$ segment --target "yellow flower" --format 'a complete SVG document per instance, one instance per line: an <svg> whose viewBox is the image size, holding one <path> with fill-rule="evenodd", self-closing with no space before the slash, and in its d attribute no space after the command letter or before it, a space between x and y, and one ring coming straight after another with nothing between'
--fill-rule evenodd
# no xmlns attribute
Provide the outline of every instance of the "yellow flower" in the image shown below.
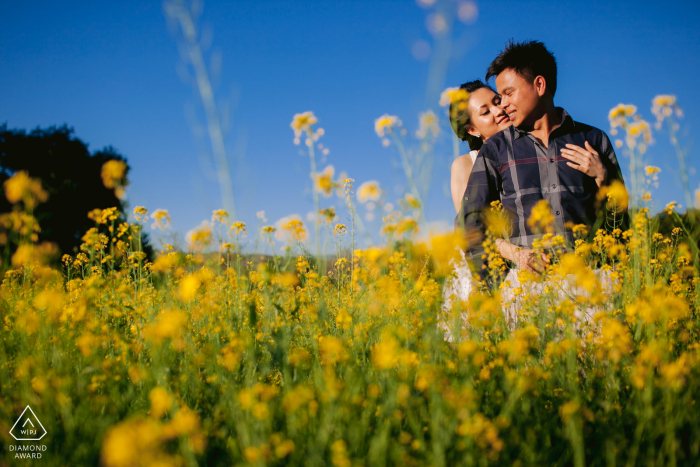
<svg viewBox="0 0 700 467"><path fill-rule="evenodd" d="M677 202L673 201L669 203L668 203L666 207L665 206L664 211L668 216L672 215L675 209L680 207Z"/></svg>
<svg viewBox="0 0 700 467"><path fill-rule="evenodd" d="M337 215L334 207L328 207L330 208L326 208L319 210L319 213L325 221L330 225L333 221L337 220Z"/></svg>
<svg viewBox="0 0 700 467"><path fill-rule="evenodd" d="M210 245L213 239L213 233L211 224L207 221L202 221L202 223L197 227L187 232L186 239L190 251L201 251L209 245Z"/></svg>
<svg viewBox="0 0 700 467"><path fill-rule="evenodd" d="M229 213L226 210L222 209L217 209L219 210L214 210L212 215L211 222L229 223L228 222Z"/></svg>
<svg viewBox="0 0 700 467"><path fill-rule="evenodd" d="M279 285L281 287L296 287L299 283L299 279L297 275L293 273L282 273L277 275L272 278L271 283L275 285Z"/></svg>
<svg viewBox="0 0 700 467"><path fill-rule="evenodd" d="M43 190L40 180L29 177L27 172L23 171L19 171L4 182L5 194L7 199L13 204L23 201L27 209L31 210L40 202L45 202L48 198L48 193Z"/></svg>
<svg viewBox="0 0 700 467"><path fill-rule="evenodd" d="M431 256L436 267L436 275L443 276L452 271L452 267L450 263L454 260L456 261L460 259L460 250L466 249L466 240L462 232L458 231L444 235L435 235L430 238L430 244Z"/></svg>
<svg viewBox="0 0 700 467"><path fill-rule="evenodd" d="M360 203L364 203L368 201L376 201L380 199L382 192L378 181L373 180L362 183L359 187L357 193L357 198Z"/></svg>
<svg viewBox="0 0 700 467"><path fill-rule="evenodd" d="M688 355L684 351L677 360L666 364L662 364L659 368L659 373L661 377L661 385L677 390L681 388L685 383L685 379L690 373L692 365Z"/></svg>
<svg viewBox="0 0 700 467"><path fill-rule="evenodd" d="M184 312L177 310L166 310L160 312L153 323L148 325L144 329L144 335L155 342L158 343L167 338L175 338L180 336L187 321L187 316Z"/></svg>
<svg viewBox="0 0 700 467"><path fill-rule="evenodd" d="M392 132L393 127L401 127L402 123L397 116L393 116L385 114L375 120L375 131L379 137L384 137L386 131Z"/></svg>
<svg viewBox="0 0 700 467"><path fill-rule="evenodd" d="M91 355L93 350L98 343L99 342L99 338L92 334L87 332L76 339L76 344L81 353L85 358Z"/></svg>
<svg viewBox="0 0 700 467"><path fill-rule="evenodd" d="M275 447L275 455L280 459L285 457L294 451L295 445L293 441L289 439L282 441L279 445Z"/></svg>
<svg viewBox="0 0 700 467"><path fill-rule="evenodd" d="M585 263L584 259L574 253L566 253L560 259L560 264L559 273L565 278L570 274L574 276L576 285L582 287L589 292L593 291L597 285L597 280L595 274Z"/></svg>
<svg viewBox="0 0 700 467"><path fill-rule="evenodd" d="M282 405L286 413L290 414L295 412L300 408L314 399L314 390L312 386L307 384L300 384L289 391L284 397L282 401Z"/></svg>
<svg viewBox="0 0 700 467"><path fill-rule="evenodd" d="M644 120L636 120L628 125L628 145L630 145L630 138L637 138L641 137L645 143L651 143L652 141L651 128L649 123Z"/></svg>
<svg viewBox="0 0 700 467"><path fill-rule="evenodd" d="M439 105L443 107L461 102L465 102L468 101L470 95L469 92L462 88L458 87L449 87L442 92L440 98Z"/></svg>
<svg viewBox="0 0 700 467"><path fill-rule="evenodd" d="M306 112L295 114L292 121L290 125L294 132L295 138L298 140L302 132L311 133L311 126L315 124L318 120L311 111L306 111Z"/></svg>
<svg viewBox="0 0 700 467"><path fill-rule="evenodd" d="M152 218L155 220L151 227L153 229L157 228L163 230L170 228L171 218L170 218L168 210L162 209L156 209L152 214Z"/></svg>
<svg viewBox="0 0 700 467"><path fill-rule="evenodd" d="M683 117L683 112L677 104L677 98L673 95L657 95L652 100L652 113L657 117L657 128L659 128L664 119L669 118L674 112L678 118Z"/></svg>
<svg viewBox="0 0 700 467"><path fill-rule="evenodd" d="M580 408L580 404L575 401L570 401L565 403L560 406L559 411L560 415L565 422L567 422L571 416L578 412Z"/></svg>
<svg viewBox="0 0 700 467"><path fill-rule="evenodd" d="M543 199L538 201L534 207L532 208L530 216L527 221L527 225L536 230L543 232L553 232L554 217L551 212L549 204L546 200Z"/></svg>
<svg viewBox="0 0 700 467"><path fill-rule="evenodd" d="M137 221L144 221L144 222L148 220L148 211L145 207L141 206L137 206L133 211L134 216Z"/></svg>
<svg viewBox="0 0 700 467"><path fill-rule="evenodd" d="M181 299L186 302L189 302L193 300L201 283L201 279L195 274L191 274L186 276L181 280L179 288L180 294Z"/></svg>
<svg viewBox="0 0 700 467"><path fill-rule="evenodd" d="M387 334L382 337L382 341L378 343L372 348L371 355L372 363L377 370L382 370L394 368L398 362L398 343L394 338Z"/></svg>
<svg viewBox="0 0 700 467"><path fill-rule="evenodd" d="M152 418L159 419L170 411L173 403L173 397L163 388L158 385L149 392L150 409L150 414Z"/></svg>
<svg viewBox="0 0 700 467"><path fill-rule="evenodd" d="M421 205L421 203L417 197L410 193L406 193L404 197L404 202L405 202L409 209L420 209Z"/></svg>
<svg viewBox="0 0 700 467"><path fill-rule="evenodd" d="M650 176L658 173L661 172L661 169L657 167L653 166L646 166L645 168L645 172L647 176Z"/></svg>
<svg viewBox="0 0 700 467"><path fill-rule="evenodd" d="M12 265L16 267L31 264L48 264L51 260L53 258L57 256L59 252L58 247L56 244L49 242L43 242L39 245L31 244L24 244L19 246L13 255L11 261Z"/></svg>
<svg viewBox="0 0 700 467"><path fill-rule="evenodd" d="M419 226L417 221L413 217L409 216L404 216L406 217L401 218L397 224L396 224L394 232L398 238L405 238L419 231Z"/></svg>
<svg viewBox="0 0 700 467"><path fill-rule="evenodd" d="M338 338L331 336L322 336L319 339L319 349L321 364L326 365L333 364L347 359L347 353L344 348L342 342Z"/></svg>
<svg viewBox="0 0 700 467"><path fill-rule="evenodd" d="M320 192L326 197L331 196L333 189L337 186L333 180L335 170L332 165L328 165L321 173L315 173L311 175L314 181L314 189L319 192Z"/></svg>
<svg viewBox="0 0 700 467"><path fill-rule="evenodd" d="M115 189L115 194L118 198L122 198L124 195L124 186L126 185L126 181L125 177L127 166L125 162L113 159L104 163L101 170L101 176L105 187L109 189Z"/></svg>
<svg viewBox="0 0 700 467"><path fill-rule="evenodd" d="M609 185L601 187L597 194L597 199L602 200L607 198L608 202L607 205L608 209L618 211L627 209L629 200L629 195L623 183L619 180L615 180Z"/></svg>
<svg viewBox="0 0 700 467"><path fill-rule="evenodd" d="M605 318L602 323L600 336L598 340L598 344L601 352L600 359L603 355L617 363L623 356L631 352L633 344L628 326L616 319L612 318Z"/></svg>
<svg viewBox="0 0 700 467"><path fill-rule="evenodd" d="M425 111L427 112L422 112L419 116L419 128L416 132L416 138L423 139L430 133L433 137L437 137L439 133L440 129L438 123L438 118L432 110Z"/></svg>
<svg viewBox="0 0 700 467"><path fill-rule="evenodd" d="M230 231L233 231L236 235L243 234L245 237L247 234L246 229L246 225L244 222L238 221L234 222L231 226Z"/></svg>
<svg viewBox="0 0 700 467"><path fill-rule="evenodd" d="M276 226L277 231L276 236L279 240L287 242L294 241L304 242L307 237L307 231L301 219L298 215L294 214L294 215L287 216L277 221Z"/></svg>

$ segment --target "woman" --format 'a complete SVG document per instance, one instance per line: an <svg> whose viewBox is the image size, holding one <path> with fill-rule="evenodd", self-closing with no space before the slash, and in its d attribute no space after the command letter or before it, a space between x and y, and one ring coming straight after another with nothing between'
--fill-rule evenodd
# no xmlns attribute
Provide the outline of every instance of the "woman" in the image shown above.
<svg viewBox="0 0 700 467"><path fill-rule="evenodd" d="M500 106L500 96L489 86L477 80L459 86L470 94L466 111L459 112L453 104L450 108L450 115L451 125L457 136L468 143L471 150L468 154L460 156L453 162L451 170L451 191L455 210L459 213L462 201L472 169L480 148L488 138L511 125L509 117ZM515 263L518 269L526 269L535 273L528 256L529 250L520 249L501 238L496 240L500 255L506 259ZM467 274L464 280L465 290L471 290L471 276ZM542 259L546 262L547 258L543 255Z"/></svg>
<svg viewBox="0 0 700 467"><path fill-rule="evenodd" d="M451 191L455 209L459 212L463 196L466 190L468 180L479 150L486 139L511 125L510 119L503 109L499 107L500 97L493 89L479 80L463 84L459 87L464 89L470 94L467 108L465 112L459 112L453 104L450 108L450 116L452 128L460 139L467 141L471 150L469 154L462 155L453 162L451 170Z"/></svg>
<svg viewBox="0 0 700 467"><path fill-rule="evenodd" d="M479 150L486 139L511 125L510 119L503 109L499 107L500 97L493 89L479 80L464 83L460 88L464 89L470 94L466 111L459 111L453 103L449 110L451 125L457 136L463 141L467 141L471 150L469 153L456 158L451 167L451 192L455 210L459 212L468 181ZM472 276L463 251L460 250L462 257L458 264L454 264L456 275L453 279L447 281L443 290L443 300L442 315L439 319L439 326L445 333L445 340L453 342L453 337L448 324L448 315L455 297L460 300L466 301L472 289ZM466 321L466 316L462 314L462 321Z"/></svg>

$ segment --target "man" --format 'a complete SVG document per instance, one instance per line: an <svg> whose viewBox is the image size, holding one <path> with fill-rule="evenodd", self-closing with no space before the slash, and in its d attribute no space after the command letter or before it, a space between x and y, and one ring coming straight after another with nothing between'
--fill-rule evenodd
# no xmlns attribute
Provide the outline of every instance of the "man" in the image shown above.
<svg viewBox="0 0 700 467"><path fill-rule="evenodd" d="M564 109L555 107L554 98L557 86L557 68L555 58L541 42L531 41L516 43L511 40L487 70L486 80L495 76L497 89L501 97L501 105L509 116L513 125L488 139L482 148L472 170L459 214L455 221L456 227L467 229L471 247L470 255L479 270L482 280L488 278L486 266L482 261L483 249L481 245L485 229L482 218L483 210L490 208L492 201L500 201L511 220L510 238L498 246L502 256L516 263L518 268L541 271L547 259L533 254L532 241L541 236L526 223L535 205L541 200L546 200L551 208L556 233L563 235L568 243L573 243L573 232L566 226L581 224L591 227L596 219L596 195L600 187L616 179L622 181L622 175L611 143L607 135L599 129L574 121Z"/></svg>

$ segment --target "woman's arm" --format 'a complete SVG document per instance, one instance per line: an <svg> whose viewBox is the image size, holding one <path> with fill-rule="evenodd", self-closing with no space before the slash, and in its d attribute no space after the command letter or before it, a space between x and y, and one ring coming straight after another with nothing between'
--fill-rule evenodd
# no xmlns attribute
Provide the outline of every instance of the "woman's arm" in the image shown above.
<svg viewBox="0 0 700 467"><path fill-rule="evenodd" d="M454 160L451 169L451 192L454 205L458 214L462 204L462 198L466 190L467 184L473 167L473 163L470 154L460 156Z"/></svg>

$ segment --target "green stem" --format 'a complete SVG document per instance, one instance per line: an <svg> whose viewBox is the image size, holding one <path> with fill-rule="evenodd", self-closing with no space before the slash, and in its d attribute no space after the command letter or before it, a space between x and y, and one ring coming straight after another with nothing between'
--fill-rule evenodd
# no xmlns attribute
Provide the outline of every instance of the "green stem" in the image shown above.
<svg viewBox="0 0 700 467"><path fill-rule="evenodd" d="M674 126L675 124L672 117L667 117L667 124L669 131L670 140L676 152L678 158L685 198L686 205L686 209L690 209L693 205L686 167L684 153L678 142Z"/></svg>
<svg viewBox="0 0 700 467"><path fill-rule="evenodd" d="M413 170L409 161L408 156L401 140L396 133L392 131L391 133L399 151L401 158L403 168L406 175L409 186L411 192L416 198L420 204L419 214L420 214L421 221L425 222L424 210L424 206L417 186L414 179Z"/></svg>

